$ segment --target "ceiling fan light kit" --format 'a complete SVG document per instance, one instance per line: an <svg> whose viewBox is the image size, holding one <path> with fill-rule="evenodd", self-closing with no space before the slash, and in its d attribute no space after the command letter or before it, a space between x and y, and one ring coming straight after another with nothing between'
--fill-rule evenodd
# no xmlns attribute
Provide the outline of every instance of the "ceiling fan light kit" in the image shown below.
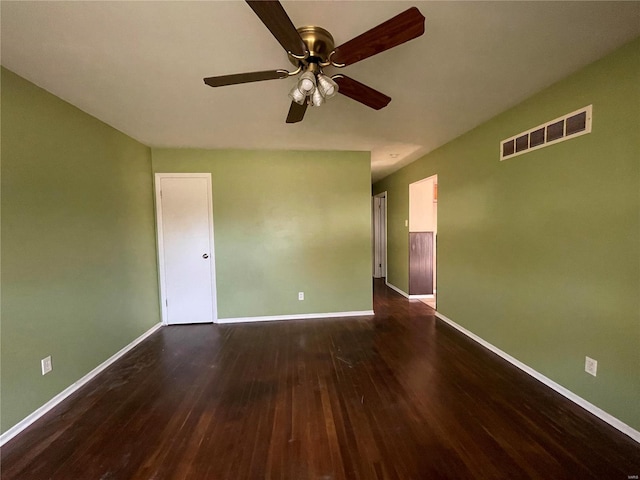
<svg viewBox="0 0 640 480"><path fill-rule="evenodd" d="M320 106L327 100L333 97L338 92L339 88L338 84L329 77L323 73L315 63L311 63L300 76L297 84L293 87L289 93L289 97L298 104L302 105L306 102L312 106Z"/></svg>
<svg viewBox="0 0 640 480"><path fill-rule="evenodd" d="M390 102L391 98L343 74L338 74L330 77L323 73L322 68L330 66L341 68L382 52L418 37L424 33L425 18L416 7L412 7L396 16L337 47L334 46L334 39L328 31L318 26L304 26L296 29L286 12L278 0L245 0L288 54L289 60L297 69L292 72L282 69L270 71L254 72L204 78L204 83L212 87L216 87L260 81L286 78L299 75L297 83L289 92L291 103L286 123L296 123L303 120L307 105L319 106L338 92L375 110L383 108Z"/></svg>
<svg viewBox="0 0 640 480"><path fill-rule="evenodd" d="M308 69L301 74L299 78L297 88L298 86L299 91L307 96L312 95L316 88L316 82L314 73Z"/></svg>
<svg viewBox="0 0 640 480"><path fill-rule="evenodd" d="M324 99L329 99L333 97L338 92L339 88L338 84L332 79L321 72L317 76L317 87L323 95Z"/></svg>
<svg viewBox="0 0 640 480"><path fill-rule="evenodd" d="M310 98L310 103L308 103L312 106L316 106L317 107L322 105L325 101L324 97L318 89L316 89Z"/></svg>
<svg viewBox="0 0 640 480"><path fill-rule="evenodd" d="M290 97L292 101L300 105L303 105L307 100L306 95L302 92L299 89L297 83L291 90L289 93L289 97Z"/></svg>

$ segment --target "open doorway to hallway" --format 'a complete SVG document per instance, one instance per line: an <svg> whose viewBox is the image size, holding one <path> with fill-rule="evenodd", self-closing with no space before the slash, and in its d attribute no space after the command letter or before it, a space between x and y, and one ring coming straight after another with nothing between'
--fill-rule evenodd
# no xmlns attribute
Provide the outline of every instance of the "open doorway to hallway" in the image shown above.
<svg viewBox="0 0 640 480"><path fill-rule="evenodd" d="M438 179L436 175L409 184L409 292L410 298L417 298L433 308L436 309L437 273L436 265L437 235L437 199Z"/></svg>

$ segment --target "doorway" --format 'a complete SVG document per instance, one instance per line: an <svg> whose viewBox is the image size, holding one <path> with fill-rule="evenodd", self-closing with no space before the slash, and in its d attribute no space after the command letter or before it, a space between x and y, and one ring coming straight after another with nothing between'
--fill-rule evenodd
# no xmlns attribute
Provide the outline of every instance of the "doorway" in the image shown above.
<svg viewBox="0 0 640 480"><path fill-rule="evenodd" d="M435 309L437 282L436 284L437 218L437 201L438 181L437 174L413 183L409 185L409 292L410 298L419 298Z"/></svg>
<svg viewBox="0 0 640 480"><path fill-rule="evenodd" d="M213 227L211 177L209 173L180 174L166 173L156 173L155 178L158 255L163 324L211 323L217 321L217 316Z"/></svg>
<svg viewBox="0 0 640 480"><path fill-rule="evenodd" d="M373 278L386 278L387 274L387 230L386 226L387 220L387 214L386 191L373 197L372 210L373 221L372 223L373 229Z"/></svg>

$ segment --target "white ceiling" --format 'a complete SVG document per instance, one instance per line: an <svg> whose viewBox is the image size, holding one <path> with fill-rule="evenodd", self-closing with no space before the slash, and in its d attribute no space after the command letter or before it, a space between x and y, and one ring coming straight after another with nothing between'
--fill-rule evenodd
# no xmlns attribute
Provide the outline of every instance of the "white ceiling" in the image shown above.
<svg viewBox="0 0 640 480"><path fill-rule="evenodd" d="M242 1L163 2L87 1L55 2L1 2L1 59L4 66L112 126L150 146L216 148L352 150L371 151L373 181L380 178L467 131L545 87L597 59L640 34L640 2L509 2L283 1L283 5L296 26L315 24L330 30L338 45L414 5L426 16L426 33L422 37L344 69L344 73L392 97L389 107L376 112L340 94L320 108L309 108L302 124L284 124L290 102L286 95L294 82L293 78L213 89L203 84L202 77L292 67L281 47L248 6Z"/></svg>

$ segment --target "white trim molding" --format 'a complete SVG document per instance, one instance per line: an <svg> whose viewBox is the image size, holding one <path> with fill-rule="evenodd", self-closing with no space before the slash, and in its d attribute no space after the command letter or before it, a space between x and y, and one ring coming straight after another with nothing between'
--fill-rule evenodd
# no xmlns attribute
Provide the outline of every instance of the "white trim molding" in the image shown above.
<svg viewBox="0 0 640 480"><path fill-rule="evenodd" d="M51 399L1 435L0 436L0 447L6 443L24 430L72 394L92 380L99 374L159 329L163 323L158 323L124 347L88 373Z"/></svg>
<svg viewBox="0 0 640 480"><path fill-rule="evenodd" d="M433 294L421 294L419 295L409 295L408 298L411 299L433 299L435 298Z"/></svg>
<svg viewBox="0 0 640 480"><path fill-rule="evenodd" d="M218 324L245 323L256 322L275 321L290 320L313 319L345 317L366 316L374 316L374 310L367 310L365 311L331 312L327 313L297 314L287 315L263 316L245 317L237 317L218 319Z"/></svg>
<svg viewBox="0 0 640 480"><path fill-rule="evenodd" d="M386 285L393 290L400 294L406 298L411 299L433 299L435 298L434 294L429 294L411 295L405 292L399 288L385 281Z"/></svg>
<svg viewBox="0 0 640 480"><path fill-rule="evenodd" d="M498 348L488 342L455 322L439 312L436 312L435 315L449 325L464 334L484 347L502 358L531 376L545 385L612 426L630 437L635 441L640 443L640 432L600 408L596 406L552 380Z"/></svg>
<svg viewBox="0 0 640 480"><path fill-rule="evenodd" d="M399 288L392 284L387 281L385 281L386 285L393 290L400 294L406 298L410 298L409 294L408 294Z"/></svg>

